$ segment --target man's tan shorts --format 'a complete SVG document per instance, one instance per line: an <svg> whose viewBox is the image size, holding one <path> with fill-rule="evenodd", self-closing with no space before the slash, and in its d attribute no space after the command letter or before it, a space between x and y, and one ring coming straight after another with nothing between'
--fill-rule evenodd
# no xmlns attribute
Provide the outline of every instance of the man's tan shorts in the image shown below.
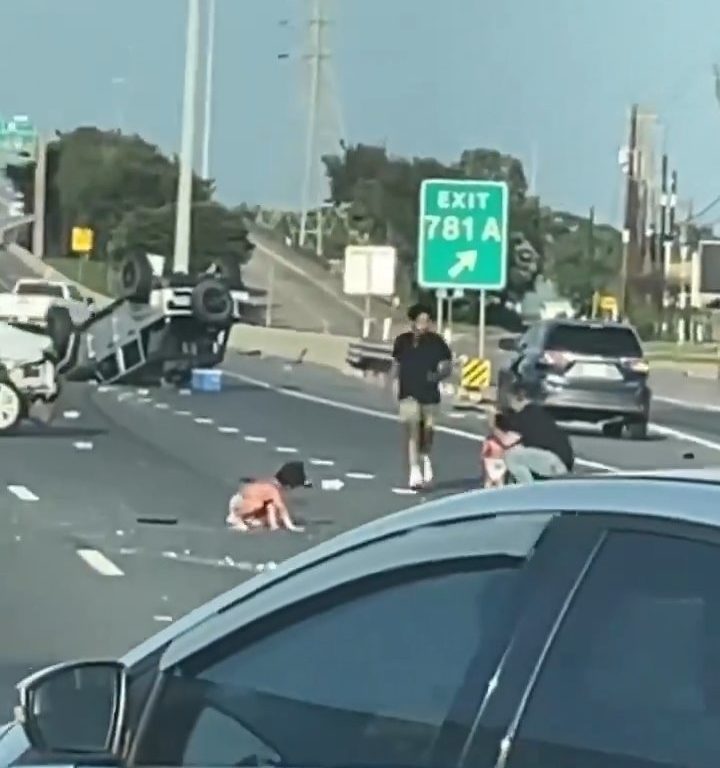
<svg viewBox="0 0 720 768"><path fill-rule="evenodd" d="M439 408L439 404L421 404L412 398L405 398L399 401L399 415L401 422L408 424L418 424L422 422L426 427L433 427L437 419Z"/></svg>

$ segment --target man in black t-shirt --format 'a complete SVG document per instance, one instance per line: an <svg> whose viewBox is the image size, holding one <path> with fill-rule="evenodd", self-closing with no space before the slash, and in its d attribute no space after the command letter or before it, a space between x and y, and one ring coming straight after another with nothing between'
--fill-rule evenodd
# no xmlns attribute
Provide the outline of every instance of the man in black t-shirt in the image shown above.
<svg viewBox="0 0 720 768"><path fill-rule="evenodd" d="M560 428L550 414L538 404L531 402L524 388L520 385L515 385L510 397L510 410L503 413L496 419L496 429L502 432L514 432L520 436L520 442L506 450L505 461L508 470L518 483L532 482L535 475L546 478L564 475L573 469L575 457L571 443L565 432Z"/></svg>
<svg viewBox="0 0 720 768"><path fill-rule="evenodd" d="M444 339L431 329L432 316L431 310L417 303L409 309L408 316L412 325L411 330L396 336L393 347L393 376L397 378L397 392L400 418L405 428L409 470L409 488L416 489L432 483L433 471L430 455L432 446L434 424L437 417L440 400L439 382L452 372L452 353Z"/></svg>

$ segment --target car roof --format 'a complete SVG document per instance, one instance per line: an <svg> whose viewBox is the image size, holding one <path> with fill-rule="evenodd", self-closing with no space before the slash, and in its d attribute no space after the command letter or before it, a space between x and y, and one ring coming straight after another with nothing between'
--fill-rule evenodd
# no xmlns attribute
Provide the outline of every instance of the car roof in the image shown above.
<svg viewBox="0 0 720 768"><path fill-rule="evenodd" d="M345 552L416 529L504 514L559 513L589 514L593 513L628 514L688 523L720 527L720 468L655 470L567 477L562 479L490 490L477 490L433 500L377 519L319 544L281 563L273 571L267 571L214 598L146 640L123 657L122 661L130 667L208 619L274 583Z"/></svg>

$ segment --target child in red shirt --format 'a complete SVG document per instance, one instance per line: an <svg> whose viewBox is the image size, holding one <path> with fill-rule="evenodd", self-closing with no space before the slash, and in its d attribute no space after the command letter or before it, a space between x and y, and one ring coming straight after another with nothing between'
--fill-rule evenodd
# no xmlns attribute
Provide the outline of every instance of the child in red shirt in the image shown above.
<svg viewBox="0 0 720 768"><path fill-rule="evenodd" d="M289 462L281 467L273 478L259 479L246 482L230 500L229 511L226 521L234 530L247 531L251 529L265 527L271 530L284 529L301 533L304 529L293 522L284 500L282 490L298 487L308 487L312 484L306 479L303 462Z"/></svg>

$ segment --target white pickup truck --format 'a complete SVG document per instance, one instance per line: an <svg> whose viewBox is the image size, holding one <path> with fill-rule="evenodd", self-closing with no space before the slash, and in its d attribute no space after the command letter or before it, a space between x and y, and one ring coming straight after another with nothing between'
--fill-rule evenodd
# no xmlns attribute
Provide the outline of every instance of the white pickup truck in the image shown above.
<svg viewBox="0 0 720 768"><path fill-rule="evenodd" d="M29 278L18 280L10 293L0 294L0 320L14 325L45 327L48 308L53 305L66 306L73 321L77 325L88 319L94 312L93 299L85 298L76 286L67 282Z"/></svg>

